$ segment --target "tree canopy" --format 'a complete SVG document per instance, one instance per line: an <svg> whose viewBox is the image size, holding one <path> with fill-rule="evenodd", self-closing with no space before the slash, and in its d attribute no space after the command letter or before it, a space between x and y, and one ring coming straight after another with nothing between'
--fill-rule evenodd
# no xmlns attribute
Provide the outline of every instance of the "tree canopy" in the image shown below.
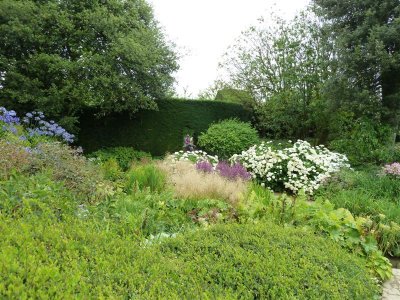
<svg viewBox="0 0 400 300"><path fill-rule="evenodd" d="M140 109L155 108L157 104L152 100L163 96L173 83L171 73L177 69L176 55L172 46L167 43L153 15L152 8L143 0L45 0L1 0L0 5L0 95L1 101L10 101L7 106L39 109L54 117L62 118L61 125L73 123L77 112L85 107L97 107L99 114L127 110L133 113Z"/></svg>
<svg viewBox="0 0 400 300"><path fill-rule="evenodd" d="M343 75L350 84L351 89L359 89L367 91L376 96L384 109L382 121L397 130L399 125L400 91L400 2L396 0L359 0L355 1L339 0L314 0L314 10L323 20L325 27L335 33L336 42L337 59L341 62Z"/></svg>

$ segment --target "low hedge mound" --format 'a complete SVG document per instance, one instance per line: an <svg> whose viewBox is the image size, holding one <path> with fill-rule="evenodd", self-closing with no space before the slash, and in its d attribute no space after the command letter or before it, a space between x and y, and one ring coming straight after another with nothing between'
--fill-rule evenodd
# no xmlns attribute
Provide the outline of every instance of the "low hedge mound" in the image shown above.
<svg viewBox="0 0 400 300"><path fill-rule="evenodd" d="M0 298L42 298L65 299L72 298L171 299L358 299L373 299L379 294L376 284L369 276L363 261L331 242L302 231L265 224L253 225L221 225L167 239L160 244L148 242L141 248L133 234L120 232L117 224L105 224L83 216L65 217L63 221L33 214L17 221L0 215L0 229L2 233L0 256L2 263L0 267Z"/></svg>
<svg viewBox="0 0 400 300"><path fill-rule="evenodd" d="M169 239L157 247L162 254L162 259L166 267L161 274L153 274L149 282L158 281L144 293L152 297L169 295L173 298L197 299L201 298L248 299L373 299L377 294L376 284L365 268L362 260L348 253L332 242L318 237L310 233L291 228L283 228L275 225L263 224L254 225L219 225L207 230L187 234L174 239Z"/></svg>

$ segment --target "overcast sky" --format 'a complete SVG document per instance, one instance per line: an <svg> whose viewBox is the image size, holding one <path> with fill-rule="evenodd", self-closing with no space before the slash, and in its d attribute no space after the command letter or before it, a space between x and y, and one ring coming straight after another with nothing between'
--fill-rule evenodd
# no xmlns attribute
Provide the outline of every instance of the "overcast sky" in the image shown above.
<svg viewBox="0 0 400 300"><path fill-rule="evenodd" d="M262 16L267 17L273 11L286 18L292 18L297 12L306 7L310 0L192 0L149 0L154 9L156 17L168 38L176 44L178 50L183 56L180 60L180 69L175 76L177 80L176 93L181 96L190 95L195 98L200 91L206 89L217 77L217 68L222 56L242 31L257 23L257 19Z"/></svg>

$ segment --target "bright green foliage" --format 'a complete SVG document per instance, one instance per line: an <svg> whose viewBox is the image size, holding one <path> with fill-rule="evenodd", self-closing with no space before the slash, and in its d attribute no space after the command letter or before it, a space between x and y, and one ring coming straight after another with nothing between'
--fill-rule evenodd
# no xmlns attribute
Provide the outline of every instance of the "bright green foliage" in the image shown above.
<svg viewBox="0 0 400 300"><path fill-rule="evenodd" d="M247 149L251 146L258 143L259 139L257 131L251 127L250 123L246 123L233 119L228 119L211 125L205 133L202 133L198 140L198 145L204 149L208 153L216 155L221 159L229 159L233 154L237 154Z"/></svg>
<svg viewBox="0 0 400 300"><path fill-rule="evenodd" d="M177 268L168 276L179 279L180 269L185 271L185 276L180 281L180 288L170 291L177 284L170 280L159 280L165 284L158 287L160 293L168 291L177 298L195 298L201 295L206 298L280 299L317 299L321 298L334 299L363 299L376 297L376 287L372 280L366 276L362 261L345 253L333 243L314 236L315 235L299 230L279 227L268 224L246 225L216 226L204 232L199 231L166 241L159 246L167 261L172 260ZM196 276L188 272L188 270L193 270Z"/></svg>
<svg viewBox="0 0 400 300"><path fill-rule="evenodd" d="M81 118L80 123L79 144L82 145L86 152L91 152L106 147L117 147L119 146L130 147L148 152L155 156L161 156L168 152L172 153L182 149L185 135L189 134L194 137L195 141L200 133L208 129L211 123L230 118L238 118L244 121L250 121L250 112L238 104L215 101L173 100L157 100L159 111L142 111L135 114L135 118L131 118L128 113L124 114L115 114L102 118L98 119L93 116L94 112L87 111Z"/></svg>
<svg viewBox="0 0 400 300"><path fill-rule="evenodd" d="M383 281L391 277L391 265L388 259L385 258L380 250L387 252L387 246L393 246L398 244L393 241L393 235L389 237L390 232L384 223L375 222L368 217L354 217L348 210L341 208L335 209L334 205L329 202L322 199L316 202L307 202L303 194L296 197L290 197L284 194L277 197L267 190L263 190L259 188L253 188L248 198L240 208L240 218L249 219L274 220L275 223L303 228L308 228L313 232L331 239L349 251L367 259L369 268L372 275ZM392 234L399 229L398 226L390 229ZM389 241L390 245L385 243Z"/></svg>
<svg viewBox="0 0 400 300"><path fill-rule="evenodd" d="M103 172L105 179L113 181L117 181L119 178L120 180L123 175L123 171L122 171L120 166L115 158L109 158L109 159L102 163L101 164L101 168L103 171Z"/></svg>
<svg viewBox="0 0 400 300"><path fill-rule="evenodd" d="M72 214L61 208L62 219L56 217L60 210L48 210L39 215L25 210L23 218L16 219L6 214L0 215L0 228L3 236L0 242L0 257L2 262L0 270L0 296L6 298L46 297L53 298L159 298L167 295L172 298L252 298L256 297L278 299L292 298L305 299L316 299L322 296L331 299L373 299L379 292L374 282L367 274L363 261L349 254L333 243L303 231L278 227L272 224L219 226L206 230L199 230L166 240L159 245L151 245L155 240L148 240L146 247L139 247L139 241L124 223L95 218L90 214ZM53 193L58 189L51 184L45 193L38 187L42 197L46 197L56 202L52 206L60 208L61 198ZM33 194L26 196L24 202L44 205L50 201L40 202L36 197L36 190L32 189ZM70 198L63 198L63 203L70 203Z"/></svg>
<svg viewBox="0 0 400 300"><path fill-rule="evenodd" d="M122 170L125 171L129 169L133 162L138 161L145 159L151 159L151 155L148 153L142 151L138 151L132 148L128 147L115 147L113 148L107 148L96 151L87 155L90 158L94 158L101 162L105 162L111 159L115 159Z"/></svg>
<svg viewBox="0 0 400 300"><path fill-rule="evenodd" d="M330 181L329 184L319 191L318 197L328 199L337 207L342 207L348 209L355 215L370 216L378 224L377 235L380 247L384 252L396 256L400 256L400 185L398 180L377 173L378 169L368 171L355 171L343 172Z"/></svg>
<svg viewBox="0 0 400 300"><path fill-rule="evenodd" d="M355 123L348 131L341 132L336 139L330 142L330 148L347 155L351 164L355 166L368 163L382 163L390 161L397 155L396 151L389 148L392 130L387 126L380 126L373 122L366 120L361 120Z"/></svg>
<svg viewBox="0 0 400 300"><path fill-rule="evenodd" d="M154 18L151 7L143 0L82 1L78 0L64 1L34 1L26 0L20 1L6 0L0 2L0 61L1 83L0 98L13 100L8 104L14 108L21 106L27 109L35 108L44 111L48 116L61 118L61 125L70 125L76 121L77 112L84 107L96 107L98 113L128 110L132 113L139 109L156 107L152 100L164 96L173 81L171 73L177 69L176 56L165 40Z"/></svg>
<svg viewBox="0 0 400 300"><path fill-rule="evenodd" d="M142 189L149 188L153 192L159 192L163 190L166 184L166 174L156 166L152 164L146 164L144 165L140 165L136 166L129 170L126 176L127 177L125 187L128 193L132 193L135 189Z"/></svg>

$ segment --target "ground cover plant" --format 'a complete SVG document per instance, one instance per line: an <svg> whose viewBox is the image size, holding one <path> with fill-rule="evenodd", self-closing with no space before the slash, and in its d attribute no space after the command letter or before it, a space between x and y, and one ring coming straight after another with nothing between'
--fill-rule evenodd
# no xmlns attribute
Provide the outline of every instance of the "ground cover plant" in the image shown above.
<svg viewBox="0 0 400 300"><path fill-rule="evenodd" d="M399 179L391 174L385 174L388 170L386 166L383 170L376 168L369 170L350 171L342 172L333 177L317 194L317 198L322 198L329 199L335 206L346 208L356 215L363 216L369 216L376 222L381 224L378 228L384 251L391 255L396 256L400 256L400 186Z"/></svg>

